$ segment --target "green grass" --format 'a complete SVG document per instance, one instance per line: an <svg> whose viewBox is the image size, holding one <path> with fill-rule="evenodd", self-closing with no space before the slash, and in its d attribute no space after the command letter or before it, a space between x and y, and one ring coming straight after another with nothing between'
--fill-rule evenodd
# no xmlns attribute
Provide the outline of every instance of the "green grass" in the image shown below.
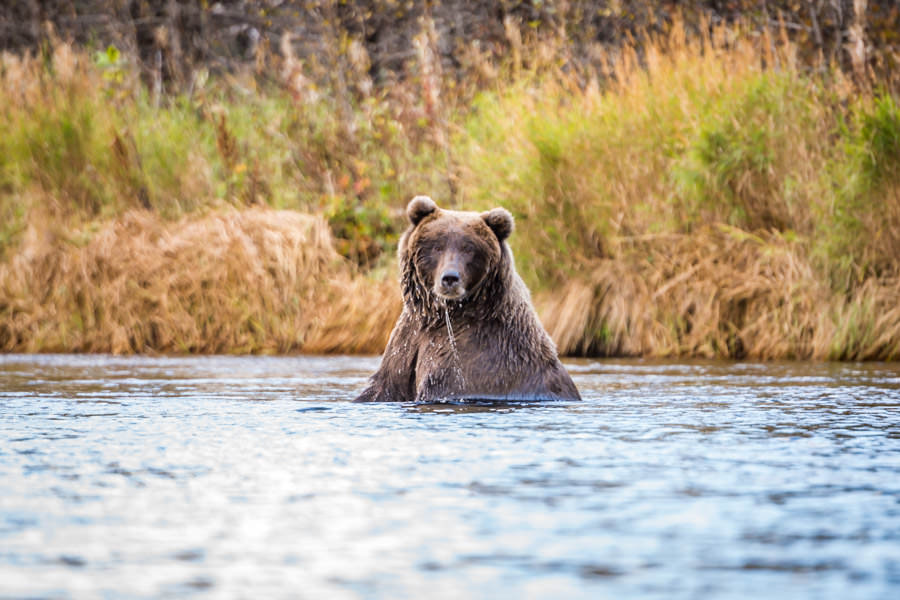
<svg viewBox="0 0 900 600"><path fill-rule="evenodd" d="M383 96L355 99L344 117L334 110L335 97L325 93L314 99L298 99L286 88L271 83L259 88L252 80L201 81L188 93L164 97L157 103L137 81L135 73L111 69L108 53L100 53L92 65L82 54L62 68L53 61L9 59L13 68L4 68L6 86L0 93L0 125L7 133L0 142L0 213L7 217L0 233L0 250L5 252L16 240L34 200L43 207L49 206L73 228L86 221L112 218L131 209L149 209L171 220L199 211L261 204L327 215L344 254L367 266L380 262L403 226L402 199L423 191L447 190L447 151L429 138L429 130L416 126L416 106L396 106ZM73 52L63 45L63 59ZM25 83L26 95L16 93Z"/></svg>

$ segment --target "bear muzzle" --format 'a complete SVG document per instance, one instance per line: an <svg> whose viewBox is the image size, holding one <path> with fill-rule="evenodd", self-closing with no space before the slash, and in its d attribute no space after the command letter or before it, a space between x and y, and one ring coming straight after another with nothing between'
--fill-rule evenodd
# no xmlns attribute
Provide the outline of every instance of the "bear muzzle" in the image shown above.
<svg viewBox="0 0 900 600"><path fill-rule="evenodd" d="M462 298L466 293L466 289L458 270L454 268L447 268L442 271L439 278L435 283L434 289L434 293L439 297L446 300L457 300Z"/></svg>

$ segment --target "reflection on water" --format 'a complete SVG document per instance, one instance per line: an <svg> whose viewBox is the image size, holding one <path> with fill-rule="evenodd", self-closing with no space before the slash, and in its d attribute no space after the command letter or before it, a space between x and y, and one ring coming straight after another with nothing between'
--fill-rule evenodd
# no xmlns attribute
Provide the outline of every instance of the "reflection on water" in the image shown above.
<svg viewBox="0 0 900 600"><path fill-rule="evenodd" d="M375 358L137 358L0 355L0 598L149 597L570 597L717 597L896 598L900 590L900 365L601 361L568 362L584 402L458 405L357 405L349 403L378 364Z"/></svg>

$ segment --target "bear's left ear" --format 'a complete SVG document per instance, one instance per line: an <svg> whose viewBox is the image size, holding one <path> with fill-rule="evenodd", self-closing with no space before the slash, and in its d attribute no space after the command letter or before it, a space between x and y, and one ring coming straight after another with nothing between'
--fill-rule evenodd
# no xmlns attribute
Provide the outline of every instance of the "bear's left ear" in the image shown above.
<svg viewBox="0 0 900 600"><path fill-rule="evenodd" d="M410 222L413 226L418 225L420 221L437 210L437 206L430 197L424 195L420 195L413 198L409 203L407 207L407 215Z"/></svg>
<svg viewBox="0 0 900 600"><path fill-rule="evenodd" d="M495 234L501 243L508 238L513 231L514 227L514 221L510 212L503 208L496 208L481 214L482 218L489 227Z"/></svg>

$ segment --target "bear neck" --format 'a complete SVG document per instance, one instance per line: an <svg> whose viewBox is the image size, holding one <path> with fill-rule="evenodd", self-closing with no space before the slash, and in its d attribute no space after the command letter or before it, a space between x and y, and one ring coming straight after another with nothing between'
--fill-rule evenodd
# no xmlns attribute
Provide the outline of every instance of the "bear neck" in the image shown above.
<svg viewBox="0 0 900 600"><path fill-rule="evenodd" d="M499 318L504 314L502 308L506 302L506 297L512 286L511 254L503 244L500 261L469 295L460 300L445 301L437 296L418 279L412 259L407 257L402 270L401 285L405 307L420 320L423 328L440 328L446 326L445 311L449 311L450 316L455 324L464 324L469 321L481 321Z"/></svg>

